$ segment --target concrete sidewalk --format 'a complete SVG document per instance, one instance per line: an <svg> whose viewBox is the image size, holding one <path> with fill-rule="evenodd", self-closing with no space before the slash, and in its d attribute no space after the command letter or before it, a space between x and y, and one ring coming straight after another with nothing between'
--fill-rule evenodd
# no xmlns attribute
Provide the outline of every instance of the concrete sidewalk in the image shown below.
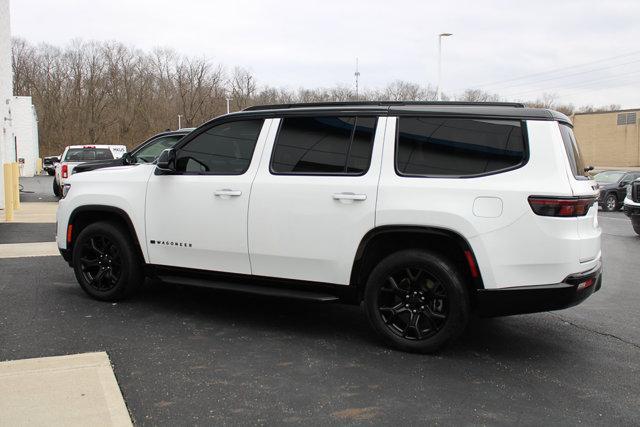
<svg viewBox="0 0 640 427"><path fill-rule="evenodd" d="M40 257L41 256L59 256L60 254L56 242L36 242L34 243L20 243L0 244L0 258Z"/></svg>
<svg viewBox="0 0 640 427"><path fill-rule="evenodd" d="M17 223L56 223L56 212L58 204L57 202L23 202L20 209L14 211L14 217L12 222ZM6 222L4 210L0 210L0 222Z"/></svg>
<svg viewBox="0 0 640 427"><path fill-rule="evenodd" d="M86 426L131 426L132 424L108 357L105 352L96 352L73 355L0 362L0 426Z"/></svg>

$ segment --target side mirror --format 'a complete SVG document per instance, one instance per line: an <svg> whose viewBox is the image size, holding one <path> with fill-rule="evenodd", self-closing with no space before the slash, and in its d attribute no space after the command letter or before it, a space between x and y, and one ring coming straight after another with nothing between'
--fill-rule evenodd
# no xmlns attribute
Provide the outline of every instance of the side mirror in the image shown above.
<svg viewBox="0 0 640 427"><path fill-rule="evenodd" d="M135 155L134 157L130 152L125 152L122 157L122 161L123 165L131 165L136 163Z"/></svg>
<svg viewBox="0 0 640 427"><path fill-rule="evenodd" d="M175 164L176 154L175 149L169 148L162 151L156 162L156 165L159 170L167 172L175 172Z"/></svg>
<svg viewBox="0 0 640 427"><path fill-rule="evenodd" d="M626 181L622 181L619 183L619 187L622 188L627 186L630 182Z"/></svg>
<svg viewBox="0 0 640 427"><path fill-rule="evenodd" d="M584 172L589 172L593 170L594 170L594 166L588 166L584 168Z"/></svg>

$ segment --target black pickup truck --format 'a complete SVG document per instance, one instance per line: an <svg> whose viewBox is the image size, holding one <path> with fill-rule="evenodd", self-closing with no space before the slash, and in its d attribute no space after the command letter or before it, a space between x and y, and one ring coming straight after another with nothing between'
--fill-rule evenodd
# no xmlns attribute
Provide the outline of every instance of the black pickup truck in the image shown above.
<svg viewBox="0 0 640 427"><path fill-rule="evenodd" d="M627 196L624 202L624 213L630 218L635 232L640 236L640 178L630 184L627 189Z"/></svg>

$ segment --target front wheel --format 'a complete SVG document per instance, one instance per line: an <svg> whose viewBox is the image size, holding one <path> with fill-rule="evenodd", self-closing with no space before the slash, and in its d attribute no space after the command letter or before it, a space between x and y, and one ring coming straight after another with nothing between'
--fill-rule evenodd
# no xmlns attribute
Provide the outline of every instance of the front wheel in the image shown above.
<svg viewBox="0 0 640 427"><path fill-rule="evenodd" d="M72 262L76 278L83 290L93 298L105 301L117 301L130 295L138 288L143 279L140 259L130 236L123 228L117 224L109 222L98 222L89 225L81 231L73 247Z"/></svg>
<svg viewBox="0 0 640 427"><path fill-rule="evenodd" d="M637 220L632 220L632 225L635 232L640 236L640 219L635 219Z"/></svg>
<svg viewBox="0 0 640 427"><path fill-rule="evenodd" d="M458 337L465 329L469 315L469 298L462 279L454 264L436 254L419 250L406 250L390 255L377 265L369 276L365 292L365 311L370 324L383 340L392 346L405 351L428 353L435 352Z"/></svg>
<svg viewBox="0 0 640 427"><path fill-rule="evenodd" d="M616 195L611 193L606 196L602 207L603 211L607 212L611 212L617 210L618 206L618 201Z"/></svg>

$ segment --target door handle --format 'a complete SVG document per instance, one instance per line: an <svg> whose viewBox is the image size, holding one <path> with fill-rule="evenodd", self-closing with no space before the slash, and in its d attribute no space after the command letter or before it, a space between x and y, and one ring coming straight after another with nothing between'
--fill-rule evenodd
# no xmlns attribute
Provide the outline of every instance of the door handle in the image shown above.
<svg viewBox="0 0 640 427"><path fill-rule="evenodd" d="M367 199L367 198L366 194L357 194L350 192L345 192L341 193L336 193L332 196L334 200L336 200L343 201L341 200L350 201L363 201Z"/></svg>
<svg viewBox="0 0 640 427"><path fill-rule="evenodd" d="M214 192L214 196L218 196L222 198L230 197L234 197L241 196L242 192L238 190L224 189L220 189L222 190L217 190Z"/></svg>

